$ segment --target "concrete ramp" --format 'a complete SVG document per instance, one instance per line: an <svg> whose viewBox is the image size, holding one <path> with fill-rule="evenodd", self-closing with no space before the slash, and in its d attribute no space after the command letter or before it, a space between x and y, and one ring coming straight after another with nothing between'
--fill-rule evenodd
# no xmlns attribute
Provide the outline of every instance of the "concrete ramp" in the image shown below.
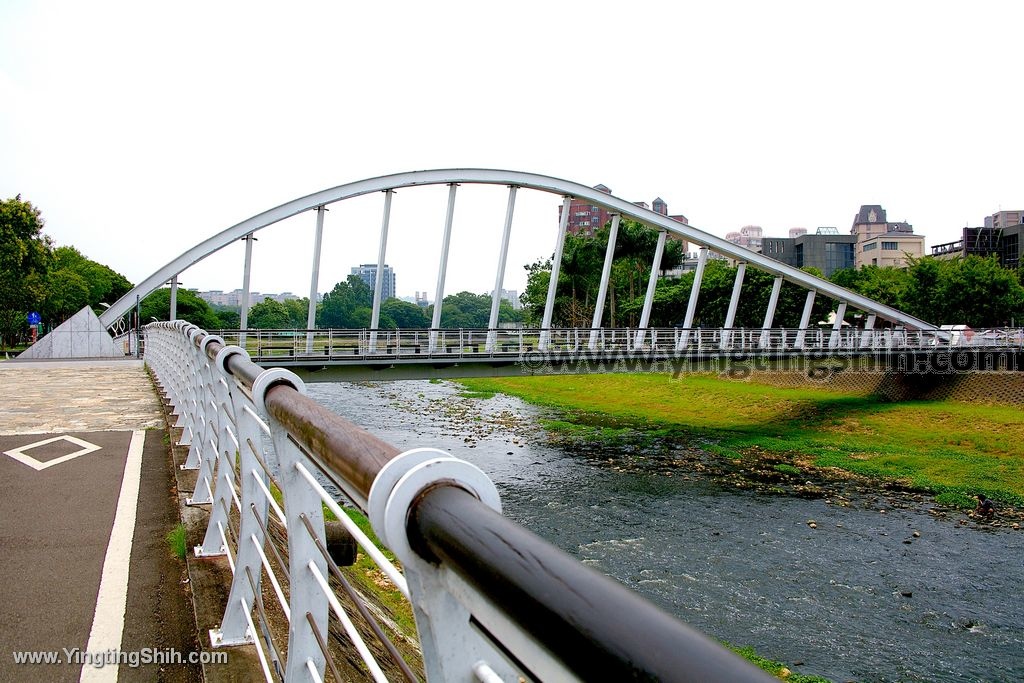
<svg viewBox="0 0 1024 683"><path fill-rule="evenodd" d="M123 358L125 354L113 341L106 329L91 308L87 306L57 327L19 355L18 359L104 358Z"/></svg>

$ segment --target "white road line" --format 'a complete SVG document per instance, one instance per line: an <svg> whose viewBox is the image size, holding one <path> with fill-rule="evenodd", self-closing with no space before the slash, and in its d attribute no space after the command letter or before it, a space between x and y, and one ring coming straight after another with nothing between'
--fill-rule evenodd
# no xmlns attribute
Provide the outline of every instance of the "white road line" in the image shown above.
<svg viewBox="0 0 1024 683"><path fill-rule="evenodd" d="M90 653L98 653L110 650L120 650L127 599L130 560L135 526L140 484L143 447L146 431L134 430L131 437L112 529L104 561L94 617L86 651ZM117 681L118 666L112 664L97 668L86 663L83 668L79 681Z"/></svg>

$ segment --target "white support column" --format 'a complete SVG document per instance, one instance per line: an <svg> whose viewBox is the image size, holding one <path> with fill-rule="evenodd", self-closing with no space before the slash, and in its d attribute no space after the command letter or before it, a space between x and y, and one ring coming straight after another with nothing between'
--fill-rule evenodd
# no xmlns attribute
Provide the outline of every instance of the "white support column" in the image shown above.
<svg viewBox="0 0 1024 683"><path fill-rule="evenodd" d="M729 348L731 341L731 331L733 327L745 273L746 263L742 262L738 264L732 293L720 341L720 347L722 350Z"/></svg>
<svg viewBox="0 0 1024 683"><path fill-rule="evenodd" d="M253 236L253 232L242 238L245 243L245 251L242 298L240 306L240 325L239 346L244 348L245 344L245 331L248 326L248 312L250 305L250 283L252 252L252 243L257 239Z"/></svg>
<svg viewBox="0 0 1024 683"><path fill-rule="evenodd" d="M798 329L794 344L794 349L800 349L804 348L806 331L810 323L810 319L816 295L816 290L809 290L807 296Z"/></svg>
<svg viewBox="0 0 1024 683"><path fill-rule="evenodd" d="M496 330L498 323L501 297L504 280L504 275L507 258L511 227L514 211L517 188L516 186L510 186L509 195L501 245L500 249L494 289L492 296L492 302L485 348L487 352L493 352L496 340Z"/></svg>
<svg viewBox="0 0 1024 683"><path fill-rule="evenodd" d="M769 340L770 330L773 323L775 311L783 282L783 276L777 276L774 281L772 290L762 327L762 332L759 341L759 348L767 348Z"/></svg>
<svg viewBox="0 0 1024 683"><path fill-rule="evenodd" d="M652 263L644 304L634 346L634 349L639 350L643 344L648 325L658 278L659 267L661 262L668 233L664 230L660 230L654 257Z"/></svg>
<svg viewBox="0 0 1024 683"><path fill-rule="evenodd" d="M177 303L178 279L178 275L173 275L170 281L170 301L169 320L174 322L177 318Z"/></svg>
<svg viewBox="0 0 1024 683"><path fill-rule="evenodd" d="M837 309L833 326L829 342L829 348L835 348L839 346L841 335L841 330L847 307L847 302L841 301Z"/></svg>
<svg viewBox="0 0 1024 683"><path fill-rule="evenodd" d="M247 357L245 352L234 347L225 347L218 356L216 364L228 386L237 430L240 487L237 493L240 501L238 542L235 557L235 571L220 628L211 635L219 645L234 645L253 641L247 632L246 613L251 612L262 578L260 551L265 542L264 528L268 514L268 499L263 495L257 480L269 488L269 477L260 465L253 450L262 444L262 436L251 399L239 387L232 376L224 370L224 361L236 351ZM235 455L233 451L229 456L229 463L234 463ZM248 582L250 574L255 582L255 587ZM228 469L232 477L234 469Z"/></svg>
<svg viewBox="0 0 1024 683"><path fill-rule="evenodd" d="M394 191L390 189L385 191L385 201L379 245L378 259L374 285L374 296L371 315L370 329L369 352L374 353L377 349L377 332L383 287L384 271L387 242L387 237L392 199Z"/></svg>
<svg viewBox="0 0 1024 683"><path fill-rule="evenodd" d="M867 317L861 339L860 348L865 348L871 346L873 334L873 330L876 320L876 314L872 313Z"/></svg>
<svg viewBox="0 0 1024 683"><path fill-rule="evenodd" d="M589 351L597 350L598 330L602 324L603 310L609 282L617 236L617 232L620 220L620 214L613 214L610 229L600 284L593 317L588 346Z"/></svg>
<svg viewBox="0 0 1024 683"><path fill-rule="evenodd" d="M453 183L449 185L448 201L437 281L429 342L429 352L434 354L437 344L438 330L440 326L442 304L443 300L449 250L452 227L457 184Z"/></svg>
<svg viewBox="0 0 1024 683"><path fill-rule="evenodd" d="M316 302L318 290L320 262L324 219L326 208L322 205L317 208L316 226L315 230L313 260L307 319L307 329L311 331L315 328ZM309 331L306 336L306 353L310 354L313 350L313 333Z"/></svg>
<svg viewBox="0 0 1024 683"><path fill-rule="evenodd" d="M538 347L542 351L547 350L550 343L552 316L564 246L564 242L571 202L571 198L567 196L563 200L562 210L553 258L548 290L541 328L542 326Z"/></svg>
<svg viewBox="0 0 1024 683"><path fill-rule="evenodd" d="M700 291L703 274L708 257L708 247L700 247L699 252L697 266L694 275L691 291L683 324L683 329L677 345L677 350L683 350L687 345L695 314L697 302Z"/></svg>

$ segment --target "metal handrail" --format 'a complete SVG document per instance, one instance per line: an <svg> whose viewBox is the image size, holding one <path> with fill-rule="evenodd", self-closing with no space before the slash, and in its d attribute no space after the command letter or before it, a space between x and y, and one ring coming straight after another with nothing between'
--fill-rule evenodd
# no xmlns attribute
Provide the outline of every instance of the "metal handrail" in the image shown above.
<svg viewBox="0 0 1024 683"><path fill-rule="evenodd" d="M428 679L467 678L471 671L495 671L535 678L771 681L770 677L614 581L594 571L498 513L497 492L484 474L472 466L435 449L402 452L304 395L301 380L283 369L262 370L239 348L181 321L148 326L147 358L183 413L189 411L190 437L199 451L214 443L197 461L204 477L218 467L211 503L222 508L215 532L231 562L235 583L248 581L244 595L256 592L259 573L266 568L266 554L253 551L243 571L242 533L234 553L229 549L230 505L253 511L260 530L246 540L270 542L264 526L267 502L260 488L242 486L240 502L233 487L236 445L248 437L231 433L232 421L246 415L250 403L265 414L279 458L289 451L281 465L288 530L291 627L286 667L285 680L310 680L323 675L325 649L320 635L326 626L327 608L324 591L328 566L316 544L323 529L321 497L296 470L304 470L301 457L329 470L357 506L368 512L377 533L403 561L421 640ZM227 609L256 638L251 611L260 605L233 597ZM230 392L243 391L246 409L231 409ZM296 626L295 615L308 617L308 635ZM336 613L340 607L332 595L326 595ZM252 463L249 472L262 472L262 464ZM262 514L252 507L255 500L264 507ZM213 391L221 392L215 401L205 395Z"/></svg>
<svg viewBox="0 0 1024 683"><path fill-rule="evenodd" d="M899 351L1024 351L1024 329L1010 329L972 338L957 332L945 330L919 330L810 327L802 329L792 328L522 328L398 329L281 329L225 330L217 332L227 340L244 341L257 362L310 359L334 362L433 359L513 359L540 354L554 357L616 353L678 358L695 354L735 353L796 355L823 352L864 354ZM593 335L593 346L586 341ZM374 333L375 346L369 342Z"/></svg>

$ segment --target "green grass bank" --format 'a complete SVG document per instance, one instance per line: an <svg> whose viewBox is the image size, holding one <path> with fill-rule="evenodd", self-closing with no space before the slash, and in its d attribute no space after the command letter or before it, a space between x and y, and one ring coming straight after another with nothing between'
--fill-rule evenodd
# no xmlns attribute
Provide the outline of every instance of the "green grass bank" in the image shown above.
<svg viewBox="0 0 1024 683"><path fill-rule="evenodd" d="M820 386L785 388L749 381L728 381L711 374L691 374L676 378L658 374L613 374L603 375L513 377L459 380L473 395L481 397L501 392L556 410L545 426L585 439L608 440L640 431L654 438L702 439L709 451L732 459L765 458L777 462L776 467L798 471L808 468L835 468L836 475L847 472L890 481L935 495L938 503L959 507L973 507L972 495L983 493L997 501L1017 507L1024 506L1024 413L1019 406L992 405L952 401L891 401Z"/></svg>

